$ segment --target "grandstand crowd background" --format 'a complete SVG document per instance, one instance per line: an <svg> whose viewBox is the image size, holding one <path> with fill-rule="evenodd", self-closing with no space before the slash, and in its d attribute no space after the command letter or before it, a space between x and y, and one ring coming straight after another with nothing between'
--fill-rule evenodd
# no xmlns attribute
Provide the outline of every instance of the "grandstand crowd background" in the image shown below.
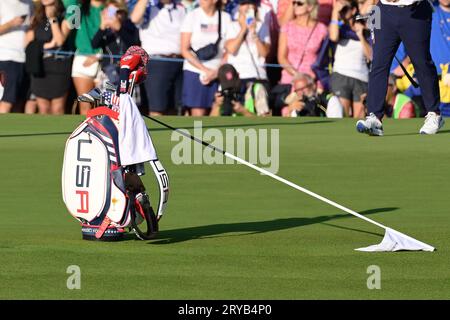
<svg viewBox="0 0 450 320"><path fill-rule="evenodd" d="M141 45L150 55L147 80L135 91L134 96L141 111L153 115L171 114L201 116L239 115L244 116L315 116L364 118L366 114L365 100L370 66L372 37L366 21L355 19L370 13L377 0L139 0L0 0L0 113L16 112L48 114L86 113L92 106L86 103L74 103L76 97L96 87L104 87L106 81L118 84L118 60L130 45ZM441 111L442 116L450 116L450 0L433 1L434 9L430 50L440 77ZM396 61L392 65L385 108L387 116L397 118L423 117L426 112L419 88L413 87ZM414 67L401 44L396 55L409 72L414 76ZM200 49L214 44L218 54L208 57Z"/></svg>

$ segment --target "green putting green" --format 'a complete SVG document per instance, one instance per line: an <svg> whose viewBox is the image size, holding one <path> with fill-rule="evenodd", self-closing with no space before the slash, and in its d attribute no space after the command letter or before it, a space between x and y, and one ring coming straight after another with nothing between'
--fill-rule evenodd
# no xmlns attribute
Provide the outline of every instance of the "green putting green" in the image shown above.
<svg viewBox="0 0 450 320"><path fill-rule="evenodd" d="M204 129L279 129L279 175L291 181L402 232L436 247L437 252L362 253L353 249L378 243L382 240L383 230L326 204L242 165L173 164L170 154L179 142L171 140L172 132L146 119L159 155L170 176L171 185L169 206L161 224L158 238L151 241L128 240L117 243L90 242L81 240L80 226L66 210L61 193L61 169L66 138L84 118L77 116L48 117L50 116L0 115L0 159L1 171L0 194L0 299L395 299L450 299L449 241L450 219L449 204L450 176L448 169L450 131L445 129L437 136L422 136L417 133L423 120L385 120L385 137L370 137L356 133L353 119L333 120L322 118L285 119L277 118L202 118ZM66 285L68 277L67 267L78 265L81 271L81 290L69 290ZM192 134L195 118L165 117L159 119L175 127L188 128ZM381 273L381 289L368 290L369 266L379 266ZM144 180L153 201L157 201L155 177L148 166Z"/></svg>

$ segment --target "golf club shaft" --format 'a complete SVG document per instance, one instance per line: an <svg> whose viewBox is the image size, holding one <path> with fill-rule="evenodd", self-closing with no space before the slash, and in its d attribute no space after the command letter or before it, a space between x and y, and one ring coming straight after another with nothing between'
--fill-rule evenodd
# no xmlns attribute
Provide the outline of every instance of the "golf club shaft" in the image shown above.
<svg viewBox="0 0 450 320"><path fill-rule="evenodd" d="M229 158L234 160L249 167L262 173L291 187L309 195L317 199L355 216L384 229L387 229L387 227L356 212L337 203L317 194L294 183L278 176L268 171L246 161L232 154L222 150L208 143L185 132L181 130L166 124L165 123L150 116L145 115L143 116L147 118L186 137L218 152Z"/></svg>
<svg viewBox="0 0 450 320"><path fill-rule="evenodd" d="M395 60L396 60L406 76L414 87L417 88L419 87L418 83L416 82L403 65L401 61L398 59L396 55L394 55ZM365 21L370 19L371 18L371 14L368 14L364 15L357 15L356 17L356 21ZM373 31L372 29L372 33L373 35ZM430 6L433 7L433 6L434 5Z"/></svg>
<svg viewBox="0 0 450 320"><path fill-rule="evenodd" d="M179 133L180 134L190 139L216 151L224 155L225 155L225 151L210 144L187 133L179 129L166 124L163 122L150 116L144 115L143 116L159 124Z"/></svg>
<svg viewBox="0 0 450 320"><path fill-rule="evenodd" d="M409 73L406 69L402 62L398 59L396 55L394 57L395 59L398 63L404 73L408 79L415 88L418 88L419 86L418 84Z"/></svg>

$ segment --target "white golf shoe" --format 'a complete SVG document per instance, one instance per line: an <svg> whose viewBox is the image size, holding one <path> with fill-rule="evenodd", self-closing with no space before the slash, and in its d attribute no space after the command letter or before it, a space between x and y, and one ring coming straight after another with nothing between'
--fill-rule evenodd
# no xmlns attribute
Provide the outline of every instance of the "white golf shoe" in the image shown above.
<svg viewBox="0 0 450 320"><path fill-rule="evenodd" d="M425 120L424 124L421 128L420 130L420 134L436 134L443 126L445 122L442 116L439 115L434 112L428 112L425 118Z"/></svg>
<svg viewBox="0 0 450 320"><path fill-rule="evenodd" d="M369 113L371 114L365 118L367 119L363 120L359 120L356 125L356 127L357 131L361 133L365 133L372 136L383 136L383 129L381 121L372 113Z"/></svg>

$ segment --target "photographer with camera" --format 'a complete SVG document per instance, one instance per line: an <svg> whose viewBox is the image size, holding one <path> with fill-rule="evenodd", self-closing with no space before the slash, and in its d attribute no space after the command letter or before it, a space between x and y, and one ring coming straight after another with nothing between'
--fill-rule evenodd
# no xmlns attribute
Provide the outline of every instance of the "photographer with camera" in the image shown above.
<svg viewBox="0 0 450 320"><path fill-rule="evenodd" d="M261 110L256 108L256 103L252 106L243 105L244 97L242 90L242 82L239 74L231 64L223 64L218 71L218 77L219 85L218 90L215 94L215 97L210 114L212 116L232 116L236 115L253 116L256 114L261 114ZM258 104L259 107L261 104Z"/></svg>
<svg viewBox="0 0 450 320"><path fill-rule="evenodd" d="M212 106L210 114L210 116L215 117L222 116L223 114L223 108L225 100L225 95L223 92L219 91L215 93L215 99ZM232 115L238 115L248 117L253 117L256 115L246 109L240 102L236 100L232 100Z"/></svg>
<svg viewBox="0 0 450 320"><path fill-rule="evenodd" d="M317 89L315 81L309 74L299 73L294 78L293 83L292 81L293 91L286 97L282 98L286 106L281 111L283 117L313 116L325 116L327 111L326 107L329 103L333 103L332 98L328 100L325 94L318 95L316 89Z"/></svg>
<svg viewBox="0 0 450 320"><path fill-rule="evenodd" d="M368 85L369 69L368 64L372 56L372 51L370 43L370 32L365 26L364 21L355 20L359 12L357 0L338 0L335 4L333 9L331 22L329 26L329 36L331 41L337 43L334 59L333 71L331 77L331 90L339 99L344 109L345 116L352 116L355 118L363 118L365 115L365 109L360 97L368 91Z"/></svg>

